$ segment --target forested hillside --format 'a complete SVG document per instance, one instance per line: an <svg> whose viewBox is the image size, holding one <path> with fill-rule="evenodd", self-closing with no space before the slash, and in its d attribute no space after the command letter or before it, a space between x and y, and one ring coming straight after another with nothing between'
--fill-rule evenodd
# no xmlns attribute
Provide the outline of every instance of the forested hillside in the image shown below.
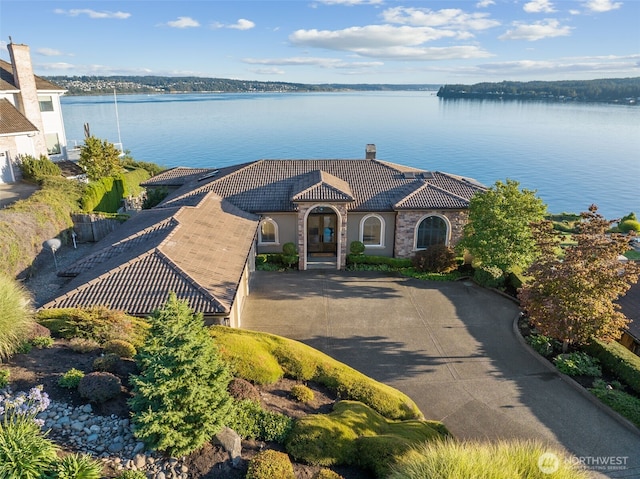
<svg viewBox="0 0 640 479"><path fill-rule="evenodd" d="M637 104L640 100L640 77L636 78L558 81L541 81L521 82L505 81L497 83L481 83L470 85L455 84L442 86L439 90L437 95L442 98L488 99L511 100L575 101L580 102L602 102L632 104Z"/></svg>

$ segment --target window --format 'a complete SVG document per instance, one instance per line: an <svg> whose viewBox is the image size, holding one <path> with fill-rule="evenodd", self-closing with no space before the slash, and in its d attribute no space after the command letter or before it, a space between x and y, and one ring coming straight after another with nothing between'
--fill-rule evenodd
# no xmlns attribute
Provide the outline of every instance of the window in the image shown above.
<svg viewBox="0 0 640 479"><path fill-rule="evenodd" d="M432 245L443 244L447 244L448 232L448 224L442 217L433 215L425 218L420 222L416 230L415 249L425 249Z"/></svg>
<svg viewBox="0 0 640 479"><path fill-rule="evenodd" d="M48 152L49 155L55 155L61 153L61 147L59 143L58 134L56 133L45 134L45 139Z"/></svg>
<svg viewBox="0 0 640 479"><path fill-rule="evenodd" d="M278 230L277 223L268 217L267 219L263 220L260 227L260 233L259 244L278 244Z"/></svg>
<svg viewBox="0 0 640 479"><path fill-rule="evenodd" d="M373 214L363 217L360 223L360 240L365 246L376 247L384 247L384 221L382 217Z"/></svg>
<svg viewBox="0 0 640 479"><path fill-rule="evenodd" d="M38 96L39 103L39 107L41 112L50 112L54 111L53 101L51 96Z"/></svg>

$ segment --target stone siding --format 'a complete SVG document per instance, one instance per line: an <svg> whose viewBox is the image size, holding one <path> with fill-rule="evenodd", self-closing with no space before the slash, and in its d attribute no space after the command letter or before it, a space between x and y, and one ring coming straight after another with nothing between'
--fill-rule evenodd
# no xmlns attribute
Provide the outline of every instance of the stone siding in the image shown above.
<svg viewBox="0 0 640 479"><path fill-rule="evenodd" d="M324 203L320 204L316 203L299 203L296 205L298 208L297 215L298 221L297 226L298 230L297 235L297 243L299 255L299 270L306 270L306 257L307 253L306 236L306 231L307 225L305 220L308 211L319 206L328 207L339 213L339 218L340 222L337 249L338 247L338 256L337 269L344 269L346 265L346 259L348 247L347 242L347 209L345 204L337 203L332 204Z"/></svg>
<svg viewBox="0 0 640 479"><path fill-rule="evenodd" d="M462 237L464 227L468 219L468 210L435 210L433 211L399 211L396 218L395 244L394 253L394 257L404 258L411 257L415 253L414 246L414 238L416 226L421 219L429 215L436 215L447 219L449 226L449 236L447 240L447 244L453 247L459 242Z"/></svg>

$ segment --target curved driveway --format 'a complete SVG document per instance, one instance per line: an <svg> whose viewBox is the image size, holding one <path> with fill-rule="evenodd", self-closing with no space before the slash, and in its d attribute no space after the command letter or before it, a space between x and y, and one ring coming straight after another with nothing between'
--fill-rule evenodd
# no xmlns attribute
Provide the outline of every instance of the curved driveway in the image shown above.
<svg viewBox="0 0 640 479"><path fill-rule="evenodd" d="M489 439L508 438L536 438L565 448L585 461L598 461L600 470L610 477L640 477L640 435L621 424L542 364L518 340L512 326L519 309L511 301L468 282L429 282L365 272L307 271L291 273L256 272L242 318L242 328L269 332L304 342L380 381L396 387L413 398L427 418L441 420L457 438ZM626 469L610 470L601 464L610 458L625 462Z"/></svg>

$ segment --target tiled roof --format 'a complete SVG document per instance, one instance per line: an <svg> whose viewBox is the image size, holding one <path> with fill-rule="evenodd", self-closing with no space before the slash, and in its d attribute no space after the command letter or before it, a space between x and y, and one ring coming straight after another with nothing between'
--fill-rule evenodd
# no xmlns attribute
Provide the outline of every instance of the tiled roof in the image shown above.
<svg viewBox="0 0 640 479"><path fill-rule="evenodd" d="M0 99L0 135L9 135L14 134L35 132L39 130L36 127L6 99Z"/></svg>
<svg viewBox="0 0 640 479"><path fill-rule="evenodd" d="M8 62L0 59L0 91L15 90L17 89L14 78L12 65ZM34 75L37 90L42 91L53 91L64 92L65 89L36 75Z"/></svg>
<svg viewBox="0 0 640 479"><path fill-rule="evenodd" d="M376 160L261 160L243 165L237 170L227 173L221 170L216 176L198 184L193 182L186 184L163 201L162 206L192 205L197 203L203 195L211 190L243 210L258 213L295 211L295 201L315 201L330 200L333 195L333 201L347 201L347 195L354 199L346 205L349 211L392 211L408 197L426 185L431 185L436 188L429 190L430 194L415 194L412 206L419 209L466 208L471 197L485 188L471 180L443 173L396 167L396 165ZM306 198L299 187L314 172L322 172L327 180L317 183L317 189L309 192Z"/></svg>
<svg viewBox="0 0 640 479"><path fill-rule="evenodd" d="M467 207L470 201L466 198L458 196L435 185L430 183L424 183L410 194L394 205L394 209L411 209L409 210L424 209L424 204L429 204L434 209L463 209Z"/></svg>
<svg viewBox="0 0 640 479"><path fill-rule="evenodd" d="M293 186L293 192L292 199L294 202L315 201L350 202L354 200L349 184L345 181L329 173L317 169L306 174L299 176Z"/></svg>
<svg viewBox="0 0 640 479"><path fill-rule="evenodd" d="M84 170L75 162L68 160L62 160L60 161L56 161L56 165L61 169L62 176L66 178L70 178L80 176L85 174Z"/></svg>
<svg viewBox="0 0 640 479"><path fill-rule="evenodd" d="M142 183L142 186L148 187L163 186L180 186L200 176L205 175L216 170L209 168L196 168L176 167L164 171Z"/></svg>
<svg viewBox="0 0 640 479"><path fill-rule="evenodd" d="M209 194L195 207L168 208L145 210L139 213L101 241L104 246L95 253L73 265L61 274L76 276L59 296L42 307L57 308L77 306L107 305L112 308L143 316L162 306L170 292L175 292L178 298L188 300L191 308L204 314L224 314L230 311L258 227L258 217L240 210L214 194Z"/></svg>

